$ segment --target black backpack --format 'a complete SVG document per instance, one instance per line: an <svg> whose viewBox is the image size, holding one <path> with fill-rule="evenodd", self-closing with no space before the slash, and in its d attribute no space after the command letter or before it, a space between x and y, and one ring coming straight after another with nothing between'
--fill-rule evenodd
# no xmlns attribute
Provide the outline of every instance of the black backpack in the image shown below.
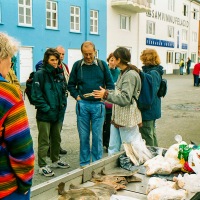
<svg viewBox="0 0 200 200"><path fill-rule="evenodd" d="M167 91L167 80L163 78L162 78L159 89L157 94L159 98L160 97L164 97L166 95Z"/></svg>
<svg viewBox="0 0 200 200"><path fill-rule="evenodd" d="M26 94L31 105L34 105L33 101L31 97L32 86L33 82L34 74L37 72L31 72L27 81L26 82L26 87L24 93Z"/></svg>

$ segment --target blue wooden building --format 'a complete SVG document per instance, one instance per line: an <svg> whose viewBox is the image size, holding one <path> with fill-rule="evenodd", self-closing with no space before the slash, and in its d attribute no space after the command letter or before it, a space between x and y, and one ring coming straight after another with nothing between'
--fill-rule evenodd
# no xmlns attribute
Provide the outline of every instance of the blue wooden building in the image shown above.
<svg viewBox="0 0 200 200"><path fill-rule="evenodd" d="M83 42L87 40L94 42L97 50L97 56L102 59L106 60L106 32L107 34L106 25L106 18L107 14L106 7L106 0L94 1L96 0L0 0L0 31L5 32L18 39L21 43L20 51L17 56L17 76L21 83L25 82L29 75L35 68L36 63L43 58L44 53L47 48L62 45L66 50L65 61L69 66L70 70L75 60L82 58L80 47Z"/></svg>

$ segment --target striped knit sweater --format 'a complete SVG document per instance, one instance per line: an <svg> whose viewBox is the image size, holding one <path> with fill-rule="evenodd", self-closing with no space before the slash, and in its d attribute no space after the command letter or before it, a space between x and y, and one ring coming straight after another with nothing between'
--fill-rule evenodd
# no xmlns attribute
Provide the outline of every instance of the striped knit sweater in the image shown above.
<svg viewBox="0 0 200 200"><path fill-rule="evenodd" d="M8 114L6 118L0 131L0 199L9 195L17 190L18 192L23 193L29 190L32 184L32 179L34 171L34 159L33 144L30 132L27 115L21 93L15 86L5 81L5 79L0 76L0 121L6 113Z"/></svg>

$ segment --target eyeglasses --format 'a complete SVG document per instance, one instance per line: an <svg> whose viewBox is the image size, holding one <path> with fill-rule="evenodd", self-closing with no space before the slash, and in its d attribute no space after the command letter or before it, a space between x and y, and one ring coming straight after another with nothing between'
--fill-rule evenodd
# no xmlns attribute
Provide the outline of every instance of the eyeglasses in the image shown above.
<svg viewBox="0 0 200 200"><path fill-rule="evenodd" d="M15 63L11 62L11 68L15 65L13 64Z"/></svg>

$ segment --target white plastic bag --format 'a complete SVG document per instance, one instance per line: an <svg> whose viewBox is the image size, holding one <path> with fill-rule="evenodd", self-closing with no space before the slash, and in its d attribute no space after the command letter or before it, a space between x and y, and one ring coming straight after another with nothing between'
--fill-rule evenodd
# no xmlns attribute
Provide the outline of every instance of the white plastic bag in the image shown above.
<svg viewBox="0 0 200 200"><path fill-rule="evenodd" d="M192 168L192 169L196 174L200 174L200 150L192 150L189 154L188 159L188 163L190 168Z"/></svg>

